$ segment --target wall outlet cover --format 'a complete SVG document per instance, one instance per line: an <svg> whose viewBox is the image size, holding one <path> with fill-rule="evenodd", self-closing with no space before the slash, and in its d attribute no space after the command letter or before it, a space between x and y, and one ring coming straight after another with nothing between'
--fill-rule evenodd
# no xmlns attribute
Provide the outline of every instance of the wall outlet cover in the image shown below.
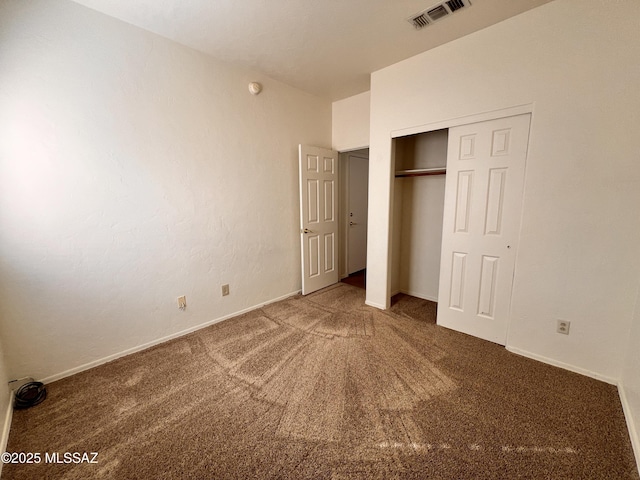
<svg viewBox="0 0 640 480"><path fill-rule="evenodd" d="M187 306L186 301L186 296L179 296L177 299L178 306L179 308L184 310L186 307Z"/></svg>
<svg viewBox="0 0 640 480"><path fill-rule="evenodd" d="M568 335L570 330L570 321L562 320L557 320L557 333Z"/></svg>

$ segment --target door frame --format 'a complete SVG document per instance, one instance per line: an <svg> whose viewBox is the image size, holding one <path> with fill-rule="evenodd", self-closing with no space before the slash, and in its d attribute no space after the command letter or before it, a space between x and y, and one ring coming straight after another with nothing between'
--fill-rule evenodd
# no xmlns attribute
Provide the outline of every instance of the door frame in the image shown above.
<svg viewBox="0 0 640 480"><path fill-rule="evenodd" d="M340 213L341 217L340 226L342 233L339 238L341 242L340 249L340 257L341 261L340 268L340 279L345 278L349 276L348 270L349 258L349 220L349 215L350 207L349 203L350 177L349 169L350 163L349 157L354 156L362 159L366 159L367 163L369 162L369 147L364 147L358 149L339 152L340 172L340 182L342 182L340 188ZM367 150L366 156L360 152ZM367 185L369 180L367 177Z"/></svg>
<svg viewBox="0 0 640 480"><path fill-rule="evenodd" d="M396 138L418 134L470 124L525 114L531 114L529 129L529 144L531 144L534 121L534 103L529 103L491 111L468 115L391 131L390 136L393 143ZM513 281L509 295L509 301L506 340L506 345L509 345L509 337L512 315ZM390 229L394 224L394 215L393 200L395 196L393 174L390 179L390 198L391 202L390 215ZM390 307L392 292L392 275L388 274L387 278L386 299L386 308ZM387 254L387 263L390 271L394 253L393 235L389 235L389 248ZM392 143L391 161L391 172L395 172L395 150ZM514 262L513 280L517 272L518 258L520 249L517 249ZM522 222L520 221L516 242L520 243L522 228ZM520 207L520 220L524 208L524 199ZM522 184L526 185L526 177L527 169L525 164L524 180ZM445 197L447 193L445 189Z"/></svg>

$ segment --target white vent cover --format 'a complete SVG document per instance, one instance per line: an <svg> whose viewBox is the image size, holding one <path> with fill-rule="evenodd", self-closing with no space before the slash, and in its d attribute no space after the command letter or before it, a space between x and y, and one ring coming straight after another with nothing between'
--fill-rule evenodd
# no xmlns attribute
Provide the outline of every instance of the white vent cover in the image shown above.
<svg viewBox="0 0 640 480"><path fill-rule="evenodd" d="M433 23L463 8L471 6L470 0L447 0L411 16L408 20L416 29L420 29Z"/></svg>

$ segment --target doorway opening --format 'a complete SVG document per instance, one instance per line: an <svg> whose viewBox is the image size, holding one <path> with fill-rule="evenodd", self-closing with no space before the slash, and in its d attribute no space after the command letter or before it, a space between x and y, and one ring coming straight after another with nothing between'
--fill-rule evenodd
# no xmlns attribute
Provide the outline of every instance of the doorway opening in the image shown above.
<svg viewBox="0 0 640 480"><path fill-rule="evenodd" d="M369 148L340 153L339 157L340 169L340 227L341 233L340 240L340 277L343 282L365 289L366 285L368 207Z"/></svg>
<svg viewBox="0 0 640 480"><path fill-rule="evenodd" d="M366 290L366 268L357 272L355 272L341 279L341 282Z"/></svg>
<svg viewBox="0 0 640 480"><path fill-rule="evenodd" d="M368 196L369 168L368 160L369 154L368 148L340 153L329 149L299 144L299 176L302 294L305 295L337 283L342 279L352 275L352 281L364 289L367 261Z"/></svg>

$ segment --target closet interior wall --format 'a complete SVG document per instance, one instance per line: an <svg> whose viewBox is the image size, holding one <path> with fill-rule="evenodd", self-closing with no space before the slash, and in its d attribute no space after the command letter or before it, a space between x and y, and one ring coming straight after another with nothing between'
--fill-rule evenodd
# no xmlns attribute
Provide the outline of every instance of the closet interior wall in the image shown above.
<svg viewBox="0 0 640 480"><path fill-rule="evenodd" d="M392 295L400 292L428 300L437 301L438 293L444 205L445 174L423 176L395 177L394 196L392 251ZM444 129L420 134L396 138L394 144L395 171L445 167L447 156L448 130Z"/></svg>

